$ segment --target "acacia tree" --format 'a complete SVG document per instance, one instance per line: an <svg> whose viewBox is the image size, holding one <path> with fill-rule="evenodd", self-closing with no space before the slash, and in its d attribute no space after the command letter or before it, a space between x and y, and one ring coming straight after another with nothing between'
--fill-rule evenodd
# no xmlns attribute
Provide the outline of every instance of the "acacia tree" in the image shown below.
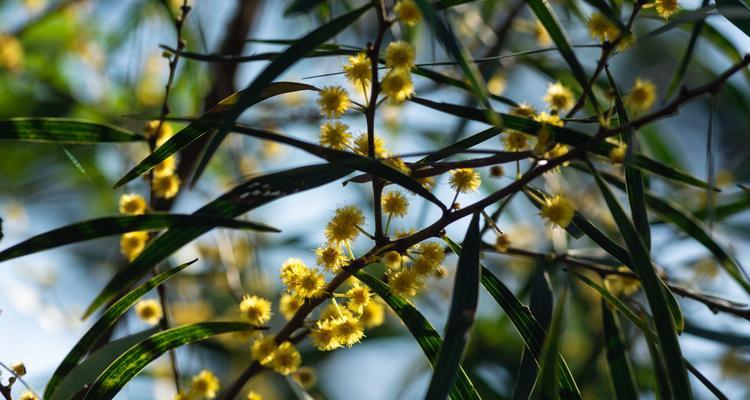
<svg viewBox="0 0 750 400"><path fill-rule="evenodd" d="M315 20L317 25L297 39L251 40L281 47L278 51L239 55L257 6L241 1L218 54L199 51L188 2L162 8L172 20L176 41L161 46L168 69L162 91L154 95L157 78L143 78L139 95L144 107L119 126L111 114L85 120L65 118L76 113L0 119L0 140L65 144L130 143L119 149L134 166L113 184L119 192L119 215L88 219L34 236L0 251L1 262L64 245L120 234L120 266L84 312L92 324L48 378L43 398L110 399L161 355L166 355L177 398L260 398L279 384L251 379L270 374L294 377L281 386L301 397L326 395L309 366L360 342L409 333L432 368L423 398L634 398L647 394L661 398L728 397L694 366L681 338L687 333L727 346L746 346L750 338L719 331L707 320L695 325L682 303L703 304L720 318L750 319L747 306L701 290L713 276L743 297L750 293L750 281L737 258L715 231L745 209L750 200L746 186L726 187L715 170L715 135L720 99L727 91L739 108L747 105L747 83L734 76L747 72L750 56L742 56L727 37L705 20L719 11L747 34L750 11L740 0L705 1L700 9L682 12L676 0L549 3L541 0L513 1L412 0L357 2L293 0L284 11L285 16ZM260 223L240 217L287 196L293 208L298 193L339 181L345 184L330 191L333 198L353 189L363 196L359 202L339 203L315 233L324 239L314 249L286 242L273 214ZM644 74L630 83L609 67L658 35L677 30L690 31L690 41L677 41L682 55L670 65L668 83L657 85ZM707 143L707 177L682 170L668 139L656 128L691 102L709 101L691 129ZM23 31L63 12L75 2L61 2L14 32L0 36L0 63L10 77L23 72L29 53ZM711 256L695 266L701 278L687 281L684 262L664 262L665 243L684 240ZM316 157L318 162L288 169L277 163L249 175L248 163L265 159L279 144ZM279 79L297 63L307 59L342 59L341 68L315 77L315 84ZM407 114L396 124L393 115L408 106L458 120L456 129L441 128L436 135L416 128L428 118ZM297 252L271 268L282 286L266 285L257 253L276 248ZM199 258L182 264L174 253L217 227L255 232L236 236L218 232L216 241L198 242ZM719 49L732 59L731 65L715 73L695 57L699 40ZM196 187L211 192L212 199L188 214L170 211L177 196ZM213 159L235 164L244 176L225 193L200 183L232 176L227 170L209 168ZM262 62L259 71L240 92L231 90L238 64ZM216 368L208 361L194 372L184 364L193 351L210 351L231 368ZM183 97L202 98L206 111L186 118L171 112ZM155 327L124 336L116 334L131 307L140 320ZM314 95L313 109L282 116L279 103L289 107L302 92ZM584 23L594 44L572 45L566 30L576 22ZM26 367L15 363L0 393L11 400ZM526 69L542 74L548 83L545 93L537 93L518 71ZM379 133L384 127L419 151L400 151ZM211 88L184 89L207 70L213 68ZM536 220L535 244L513 224ZM748 362L731 352L722 365L728 373ZM543 47L516 52L517 38L525 35ZM301 124L319 131L317 141L290 131ZM482 292L493 312L476 314ZM261 147L254 153L234 141L237 137ZM91 178L72 153L61 147L86 178ZM42 398L29 387L17 399ZM726 115L747 128L748 116ZM428 314L430 299L445 313ZM143 157L128 150L136 145L149 150ZM196 287L188 295L174 293L186 285ZM630 65L640 76L645 60ZM153 13L152 5L139 5L138 12ZM134 121L147 121L142 129L129 129ZM229 321L210 317L229 312ZM543 99L542 107L523 102ZM571 336L586 344L575 348ZM180 355L175 349L194 344Z"/></svg>

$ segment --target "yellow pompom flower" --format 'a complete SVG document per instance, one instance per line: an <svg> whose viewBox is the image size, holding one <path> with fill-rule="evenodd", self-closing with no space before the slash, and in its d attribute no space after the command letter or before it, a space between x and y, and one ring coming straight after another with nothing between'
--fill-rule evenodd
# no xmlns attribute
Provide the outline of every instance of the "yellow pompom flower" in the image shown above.
<svg viewBox="0 0 750 400"><path fill-rule="evenodd" d="M18 70L21 66L23 62L24 56L23 48L20 42L14 37L0 34L0 67L9 70Z"/></svg>
<svg viewBox="0 0 750 400"><path fill-rule="evenodd" d="M389 275L388 285L391 292L397 295L409 298L415 296L422 286L422 283L420 275L410 270L400 270L402 271L397 271Z"/></svg>
<svg viewBox="0 0 750 400"><path fill-rule="evenodd" d="M305 389L311 389L316 384L317 380L316 372L313 368L309 367L301 367L294 373L293 378L298 384Z"/></svg>
<svg viewBox="0 0 750 400"><path fill-rule="evenodd" d="M501 234L496 237L495 245L495 249L499 251L500 252L506 252L508 249L511 243L510 239L508 234Z"/></svg>
<svg viewBox="0 0 750 400"><path fill-rule="evenodd" d="M139 254L143 251L149 238L149 233L145 231L138 231L134 232L129 232L122 235L120 243L121 252L128 260L132 261Z"/></svg>
<svg viewBox="0 0 750 400"><path fill-rule="evenodd" d="M169 199L175 197L179 190L180 186L180 180L178 176L174 174L169 174L167 175L163 175L161 176L155 175L152 180L152 190L155 196L160 198Z"/></svg>
<svg viewBox="0 0 750 400"><path fill-rule="evenodd" d="M155 138L155 143L158 148L162 145L174 135L173 127L169 123L165 121L161 123L161 127L159 127L160 123L159 120L153 120L146 123L144 127L144 133L149 137Z"/></svg>
<svg viewBox="0 0 750 400"><path fill-rule="evenodd" d="M400 0L395 4L394 10L398 19L405 24L412 27L416 25L422 18L421 12L416 4L413 0Z"/></svg>
<svg viewBox="0 0 750 400"><path fill-rule="evenodd" d="M423 256L418 256L414 261L411 268L412 271L421 276L425 276L430 274L434 272L440 265L435 263Z"/></svg>
<svg viewBox="0 0 750 400"><path fill-rule="evenodd" d="M320 247L315 250L317 264L329 271L334 272L339 271L342 266L345 265L348 259L343 253L340 247L338 246L328 244Z"/></svg>
<svg viewBox="0 0 750 400"><path fill-rule="evenodd" d="M167 158L163 161L154 167L152 171L155 176L163 176L174 175L176 168L176 157L173 155Z"/></svg>
<svg viewBox="0 0 750 400"><path fill-rule="evenodd" d="M407 42L403 41L390 42L386 49L385 56L385 62L387 67L395 69L403 69L408 71L415 67L415 48Z"/></svg>
<svg viewBox="0 0 750 400"><path fill-rule="evenodd" d="M369 329L382 325L384 323L385 311L384 306L380 303L376 301L369 301L363 309L359 319L362 325Z"/></svg>
<svg viewBox="0 0 750 400"><path fill-rule="evenodd" d="M262 396L256 392L251 390L247 393L246 400L263 400Z"/></svg>
<svg viewBox="0 0 750 400"><path fill-rule="evenodd" d="M330 319L325 319L317 322L315 326L311 331L310 336L313 346L317 349L323 351L330 351L342 346L336 339L336 336L333 329L334 326Z"/></svg>
<svg viewBox="0 0 750 400"><path fill-rule="evenodd" d="M349 146L351 135L348 131L349 126L338 121L332 122L325 122L320 128L320 135L319 144L338 150L342 150Z"/></svg>
<svg viewBox="0 0 750 400"><path fill-rule="evenodd" d="M256 325L261 325L267 322L270 318L272 314L271 310L272 302L257 296L245 295L239 305L239 310L244 319L245 319L250 323Z"/></svg>
<svg viewBox="0 0 750 400"><path fill-rule="evenodd" d="M384 193L381 200L382 208L383 212L390 216L404 217L407 213L409 204L408 200L404 194L398 191L389 191Z"/></svg>
<svg viewBox="0 0 750 400"><path fill-rule="evenodd" d="M529 135L520 131L514 130L508 130L501 138L505 150L513 152L525 151L529 149Z"/></svg>
<svg viewBox="0 0 750 400"><path fill-rule="evenodd" d="M296 371L299 367L302 361L301 355L290 341L286 341L279 345L275 352L270 365L277 373L284 375L288 375Z"/></svg>
<svg viewBox="0 0 750 400"><path fill-rule="evenodd" d="M39 400L39 399L33 392L29 391L24 391L18 399L21 400Z"/></svg>
<svg viewBox="0 0 750 400"><path fill-rule="evenodd" d="M140 215L146 213L147 205L145 199L141 195L137 194L124 194L120 197L119 204L119 212L123 214L130 215Z"/></svg>
<svg viewBox="0 0 750 400"><path fill-rule="evenodd" d="M619 144L611 149L609 153L609 158L612 162L617 163L622 163L625 159L627 151L627 144L623 143L619 143Z"/></svg>
<svg viewBox="0 0 750 400"><path fill-rule="evenodd" d="M336 210L332 219L327 224L325 228L325 235L329 242L336 244L353 240L360 234L358 227L364 224L365 218L361 210L355 206L340 207Z"/></svg>
<svg viewBox="0 0 750 400"><path fill-rule="evenodd" d="M629 93L625 98L625 105L638 112L646 111L652 107L656 98L656 92L655 85L649 80L637 78Z"/></svg>
<svg viewBox="0 0 750 400"><path fill-rule="evenodd" d="M574 102L573 95L570 89L558 82L548 84L548 88L543 100L554 110L566 110L572 107Z"/></svg>
<svg viewBox="0 0 750 400"><path fill-rule="evenodd" d="M372 294L368 287L364 286L360 286L355 283L355 285L347 291L345 295L348 299L346 306L348 309L357 314L361 314L363 309L369 302L371 298Z"/></svg>
<svg viewBox="0 0 750 400"><path fill-rule="evenodd" d="M357 318L346 316L332 320L334 339L343 346L350 347L360 341L364 336L364 329Z"/></svg>
<svg viewBox="0 0 750 400"><path fill-rule="evenodd" d="M325 278L322 273L309 268L306 273L302 275L292 288L295 294L299 297L305 299L319 297L324 294Z"/></svg>
<svg viewBox="0 0 750 400"><path fill-rule="evenodd" d="M267 336L261 335L251 344L251 353L252 359L258 361L262 365L269 365L275 356L275 352L277 348L277 345L273 336Z"/></svg>
<svg viewBox="0 0 750 400"><path fill-rule="evenodd" d="M347 92L341 86L325 86L319 92L318 100L316 101L321 111L321 114L326 116L329 118L337 118L344 114L351 104Z"/></svg>
<svg viewBox="0 0 750 400"><path fill-rule="evenodd" d="M365 85L370 82L372 74L371 67L371 62L365 53L358 53L357 55L348 57L348 63L343 68L346 77L354 86Z"/></svg>
<svg viewBox="0 0 750 400"><path fill-rule="evenodd" d="M639 290L641 285L639 280L629 276L614 274L608 274L604 280L605 288L611 293L616 296L624 295L625 296L630 296L634 294ZM616 269L620 272L633 272L625 266L621 266Z"/></svg>
<svg viewBox="0 0 750 400"><path fill-rule="evenodd" d="M553 224L562 228L567 228L571 222L575 213L575 211L568 199L561 195L557 195L553 197L545 199L540 214L549 224Z"/></svg>
<svg viewBox="0 0 750 400"><path fill-rule="evenodd" d="M477 190L481 184L481 178L477 172L470 168L453 169L450 173L449 184L455 190L461 193L465 193Z"/></svg>
<svg viewBox="0 0 750 400"><path fill-rule="evenodd" d="M591 37L597 39L602 42L607 41L613 42L620 34L619 28L612 23L606 16L598 12L594 12L591 16L587 23L588 30Z"/></svg>
<svg viewBox="0 0 750 400"><path fill-rule="evenodd" d="M365 131L356 137L354 141L354 148L355 152L359 154L364 156L368 156L369 144L368 139L368 135ZM380 136L376 135L374 137L374 153L376 158L383 158L387 157L387 151L385 147L385 142Z"/></svg>
<svg viewBox="0 0 750 400"><path fill-rule="evenodd" d="M445 251L443 247L437 242L423 242L418 245L418 251L422 257L431 262L435 264L439 264L443 262L445 258Z"/></svg>
<svg viewBox="0 0 750 400"><path fill-rule="evenodd" d="M284 318L288 320L292 318L297 311L304 303L304 299L300 299L299 297L286 293L284 293L280 298L279 309Z"/></svg>
<svg viewBox="0 0 750 400"><path fill-rule="evenodd" d="M204 369L198 374L194 376L191 381L190 388L191 393L192 393L207 399L212 399L216 397L216 393L220 388L220 381L211 371Z"/></svg>
<svg viewBox="0 0 750 400"><path fill-rule="evenodd" d="M656 10L659 15L666 20L671 16L675 14L679 11L680 7L678 0L655 0L655 6Z"/></svg>
<svg viewBox="0 0 750 400"><path fill-rule="evenodd" d="M414 95L414 87L411 79L411 75L409 71L404 69L393 69L386 74L381 83L381 88L383 93L388 99L391 104L400 104Z"/></svg>
<svg viewBox="0 0 750 400"><path fill-rule="evenodd" d="M139 319L146 323L150 325L157 325L163 316L163 312L162 308L160 304L157 300L151 299L146 299L138 302L135 306L135 312Z"/></svg>
<svg viewBox="0 0 750 400"><path fill-rule="evenodd" d="M296 285L299 280L303 275L307 273L308 268L304 262L297 258L289 258L281 265L280 270L280 277L283 285L290 287Z"/></svg>

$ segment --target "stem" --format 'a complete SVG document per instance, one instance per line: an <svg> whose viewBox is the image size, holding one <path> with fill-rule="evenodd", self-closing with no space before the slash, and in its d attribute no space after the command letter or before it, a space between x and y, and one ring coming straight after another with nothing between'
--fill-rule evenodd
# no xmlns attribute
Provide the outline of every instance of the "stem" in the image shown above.
<svg viewBox="0 0 750 400"><path fill-rule="evenodd" d="M384 232L386 236L388 235L390 223L392 219L392 214L388 214L388 215L385 227L385 232Z"/></svg>

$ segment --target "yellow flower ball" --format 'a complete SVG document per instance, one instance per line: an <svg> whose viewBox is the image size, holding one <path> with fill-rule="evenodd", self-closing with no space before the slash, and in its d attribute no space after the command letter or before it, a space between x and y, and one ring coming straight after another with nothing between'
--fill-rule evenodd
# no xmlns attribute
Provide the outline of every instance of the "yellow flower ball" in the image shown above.
<svg viewBox="0 0 750 400"><path fill-rule="evenodd" d="M175 197L179 190L180 186L180 180L178 176L174 174L170 174L166 175L160 176L155 175L152 179L152 190L155 196L165 199L169 199Z"/></svg>
<svg viewBox="0 0 750 400"><path fill-rule="evenodd" d="M141 195L137 194L124 194L120 197L119 204L119 212L123 214L130 215L140 215L146 213L147 205L145 199Z"/></svg>
<svg viewBox="0 0 750 400"><path fill-rule="evenodd" d="M239 305L239 310L244 319L245 319L252 324L257 325L262 325L268 321L272 315L271 308L271 302L265 299L255 296L245 295Z"/></svg>
<svg viewBox="0 0 750 400"><path fill-rule="evenodd" d="M654 84L649 80L637 78L629 93L625 98L625 105L638 112L646 111L652 107L656 99L656 89Z"/></svg>
<svg viewBox="0 0 750 400"><path fill-rule="evenodd" d="M150 325L157 325L163 316L163 310L160 304L157 300L152 299L148 299L139 301L135 306L135 312L139 319L146 323Z"/></svg>
<svg viewBox="0 0 750 400"><path fill-rule="evenodd" d="M283 375L288 375L296 371L299 367L302 361L301 356L297 350L291 342L287 341L278 346L275 352L272 360L270 364L274 371Z"/></svg>
<svg viewBox="0 0 750 400"><path fill-rule="evenodd" d="M547 91L543 99L553 110L566 110L571 108L574 102L573 95L570 89L558 82L548 85Z"/></svg>
<svg viewBox="0 0 750 400"><path fill-rule="evenodd" d="M398 20L409 26L414 26L422 19L422 15L416 3L412 0L399 0L396 4L394 8Z"/></svg>
<svg viewBox="0 0 750 400"><path fill-rule="evenodd" d="M414 87L412 82L410 73L407 69L394 69L388 72L381 82L381 88L383 93L391 104L400 104L414 95Z"/></svg>
<svg viewBox="0 0 750 400"><path fill-rule="evenodd" d="M403 41L390 42L386 49L385 56L386 67L397 69L411 70L415 65L415 48L410 43Z"/></svg>
<svg viewBox="0 0 750 400"><path fill-rule="evenodd" d="M370 82L372 75L370 59L363 53L358 53L357 55L348 57L348 63L343 68L346 78L355 86L365 85Z"/></svg>
<svg viewBox="0 0 750 400"><path fill-rule="evenodd" d="M390 216L404 217L408 211L409 202L405 195L398 191L389 191L382 194L381 204L383 212Z"/></svg>
<svg viewBox="0 0 750 400"><path fill-rule="evenodd" d="M449 183L452 188L458 192L465 193L477 190L481 184L481 178L477 172L470 168L463 168L459 169L453 170L450 173Z"/></svg>
<svg viewBox="0 0 750 400"><path fill-rule="evenodd" d="M350 145L351 135L348 131L349 126L338 121L333 122L326 122L321 125L320 130L320 136L319 143L324 146L338 150L342 150Z"/></svg>
<svg viewBox="0 0 750 400"><path fill-rule="evenodd" d="M192 378L190 388L191 392L207 399L212 399L216 397L217 392L220 388L220 380L210 371L205 369Z"/></svg>
<svg viewBox="0 0 750 400"><path fill-rule="evenodd" d="M567 228L574 216L575 211L568 199L561 195L557 195L553 197L545 199L544 203L541 209L540 214L549 224L553 224L561 228Z"/></svg>
<svg viewBox="0 0 750 400"><path fill-rule="evenodd" d="M135 232L129 232L122 235L120 245L121 252L128 260L132 261L139 254L143 251L149 238L149 233L145 231L139 231Z"/></svg>
<svg viewBox="0 0 750 400"><path fill-rule="evenodd" d="M344 114L350 105L349 97L345 89L340 86L326 86L321 89L318 96L317 103L320 109L322 115L324 115L329 118L337 118Z"/></svg>

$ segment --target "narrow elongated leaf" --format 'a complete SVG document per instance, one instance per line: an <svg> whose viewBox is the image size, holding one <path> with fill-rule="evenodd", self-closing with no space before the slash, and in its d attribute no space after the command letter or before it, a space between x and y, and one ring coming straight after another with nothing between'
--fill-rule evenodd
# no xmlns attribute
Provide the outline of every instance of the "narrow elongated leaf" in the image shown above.
<svg viewBox="0 0 750 400"><path fill-rule="evenodd" d="M146 141L145 137L122 128L100 123L76 119L60 118L48 118L20 118L0 119L0 140L16 140L36 142L50 142L72 144L90 144L110 142L125 142Z"/></svg>
<svg viewBox="0 0 750 400"><path fill-rule="evenodd" d="M420 162L433 162L441 160L462 151L484 142L502 133L502 129L494 127L491 127L443 148L434 152L420 160Z"/></svg>
<svg viewBox="0 0 750 400"><path fill-rule="evenodd" d="M679 228L688 235L708 249L716 258L722 267L738 284L744 288L746 292L750 293L750 284L744 276L744 270L737 260L733 257L717 242L713 239L701 221L696 217L676 203L646 191L644 192L646 205L650 208L663 220L673 224ZM602 173L601 175L606 181L624 191L625 185L620 178L608 173Z"/></svg>
<svg viewBox="0 0 750 400"><path fill-rule="evenodd" d="M312 9L325 2L325 0L293 0L287 7L284 11L284 16L288 16L297 14L310 12Z"/></svg>
<svg viewBox="0 0 750 400"><path fill-rule="evenodd" d="M73 347L54 372L45 389L44 398L49 399L67 399L72 397L72 393L64 388L64 381L96 341L114 325L116 321L130 309L138 300L152 289L160 285L177 273L194 263L197 259L190 262L180 265L158 275L138 287L124 296L105 311L102 315ZM80 385L74 391L80 390L83 386L79 384L90 384L96 378L95 374L90 381L82 382L74 379L70 382L76 382ZM120 349L121 353L131 346ZM109 364L103 365L101 371Z"/></svg>
<svg viewBox="0 0 750 400"><path fill-rule="evenodd" d="M69 372L56 386L56 390L52 393L45 392L44 399L51 400L69 400L75 398L92 383L96 380L100 372L106 369L119 356L133 346L158 332L158 327L154 327L138 333L126 336L106 344L94 352L79 364L73 368Z"/></svg>
<svg viewBox="0 0 750 400"><path fill-rule="evenodd" d="M627 349L617 315L612 312L604 299L601 303L603 330L607 362L615 395L618 400L634 400L639 398L635 376L629 359L627 355Z"/></svg>
<svg viewBox="0 0 750 400"><path fill-rule="evenodd" d="M257 329L255 326L242 322L206 322L186 325L166 330L158 333L130 348L113 362L108 368L101 373L86 394L83 400L108 400L113 398L128 382L153 361L167 351L188 344L206 339L219 334Z"/></svg>
<svg viewBox="0 0 750 400"><path fill-rule="evenodd" d="M240 91L229 96L213 107L199 118L178 132L132 169L115 184L115 188L122 186L150 170L186 146L216 127L216 122L224 119L232 106L242 95L244 91ZM262 89L255 95L253 104L277 95L302 90L316 90L316 88L310 85L292 82L275 82Z"/></svg>
<svg viewBox="0 0 750 400"><path fill-rule="evenodd" d="M541 355L542 349L546 334L544 330L525 305L520 302L511 291L486 268L481 266L481 283L490 294L506 313L519 333L527 348L538 362ZM564 399L580 399L581 395L567 365L561 355L558 361L558 378L560 382L560 397ZM456 254L461 255L461 246L454 242L449 238L443 237L446 242Z"/></svg>
<svg viewBox="0 0 750 400"><path fill-rule="evenodd" d="M236 126L235 130L239 133L258 138L288 144L342 166L368 173L399 185L428 200L445 210L445 205L434 195L414 179L400 171L376 159L362 156L358 154L329 148L296 139L270 131L241 126Z"/></svg>
<svg viewBox="0 0 750 400"><path fill-rule="evenodd" d="M241 221L227 218L199 215L153 213L141 215L123 215L99 218L76 223L59 228L40 234L0 252L0 262L65 245L127 232L156 230L167 228L187 228L202 227L210 229L216 227L254 230L264 232L280 232L278 229L254 222Z"/></svg>
<svg viewBox="0 0 750 400"><path fill-rule="evenodd" d="M434 399L445 398L457 375L459 366L467 344L477 307L479 291L480 271L479 261L481 240L479 226L479 213L474 213L463 242L463 249L459 258L453 292L443 343L440 349L434 372L427 390L426 399Z"/></svg>
<svg viewBox="0 0 750 400"><path fill-rule="evenodd" d="M526 0L526 3L533 12L544 27L560 53L571 69L573 75L590 101L594 108L598 113L599 107L597 100L589 83L589 80L582 66L578 60L573 50L569 40L557 17L550 5L546 0Z"/></svg>
<svg viewBox="0 0 750 400"><path fill-rule="evenodd" d="M363 14L372 7L374 3L369 3L340 16L335 18L300 38L278 56L241 92L237 101L227 112L223 119L224 123L216 134L220 137L230 131L238 117L249 107L256 103L260 92L264 88L285 71L307 54L351 25Z"/></svg>
<svg viewBox="0 0 750 400"><path fill-rule="evenodd" d="M440 336L425 317L407 300L390 292L387 285L375 277L361 271L356 274L356 277L382 298L404 323L421 347L431 365L435 368L442 342ZM450 390L450 398L456 400L480 398L473 385L460 365L458 371L458 376Z"/></svg>
<svg viewBox="0 0 750 400"><path fill-rule="evenodd" d="M531 290L529 302L529 306L531 313L545 331L548 330L551 322L553 310L553 299L549 279L546 270L546 260L538 260L533 277L531 279ZM538 370L534 356L531 355L528 350L524 349L520 366L519 367L515 386L513 392L513 400L523 400L529 398L533 389Z"/></svg>
<svg viewBox="0 0 750 400"><path fill-rule="evenodd" d="M671 180L704 189L711 187L707 183L685 172L640 154L631 161L632 165L652 174ZM446 113L462 118L481 122L489 123L481 110L475 108L430 100L414 96L410 101L438 111ZM500 122L496 127L518 130L536 137L541 128L541 124L530 119L507 114L500 114ZM552 126L545 126L553 134L556 141L571 146L577 146L591 139L589 135L569 128ZM590 151L596 154L607 157L615 145L606 141L601 143Z"/></svg>
<svg viewBox="0 0 750 400"><path fill-rule="evenodd" d="M346 176L352 170L334 163L305 166L253 178L238 186L196 211L193 215L210 216L224 218L234 218L250 210L277 199L309 189L323 185ZM135 283L155 266L184 245L211 229L196 226L196 228L171 229L155 239L127 266L116 274L87 309L84 317L88 316L116 294Z"/></svg>
<svg viewBox="0 0 750 400"><path fill-rule="evenodd" d="M636 133L632 128L623 133L628 147L625 160L626 190L635 228L640 235L647 248L650 248L651 239L650 232L650 226L647 213L644 193L645 187L641 171L633 166L631 162L637 153L638 149L638 142L636 137ZM630 119L624 106L623 101L617 86L608 68L606 68L606 73L615 98L615 106L618 117L618 124L622 125L626 125L630 123Z"/></svg>
<svg viewBox="0 0 750 400"><path fill-rule="evenodd" d="M216 63L241 63L261 61L271 61L280 55L280 52L268 52L256 53L248 55L221 54L209 53L202 53L183 51L178 52L172 47L161 45L162 49L175 53L179 53L180 57L182 58L205 62ZM327 57L356 54L357 50L338 48L325 49L326 46L320 46L319 48L307 54L302 58L310 58Z"/></svg>
<svg viewBox="0 0 750 400"><path fill-rule="evenodd" d="M717 0L716 3L718 11L734 25L747 35L750 36L750 8L743 0Z"/></svg>
<svg viewBox="0 0 750 400"><path fill-rule="evenodd" d="M663 352L672 394L678 399L691 399L692 395L686 369L677 337L675 321L669 309L669 300L662 281L658 276L645 246L625 213L616 199L595 169L591 167L591 171L598 185L627 245L633 268L640 278L653 315L659 342L659 347Z"/></svg>
<svg viewBox="0 0 750 400"><path fill-rule="evenodd" d="M532 395L533 399L557 399L559 386L557 377L560 343L562 341L564 308L567 291L564 290L559 297L550 328L549 333L546 337L540 358L540 365L539 372Z"/></svg>
<svg viewBox="0 0 750 400"><path fill-rule="evenodd" d="M441 42L447 53L460 67L473 93L482 105L488 120L494 123L499 122L497 116L494 112L488 100L488 93L486 84L480 72L474 63L470 62L471 58L456 36L451 29L451 24L446 21L439 15L436 12L433 5L426 0L416 0L415 2L420 9L426 23L430 27L437 39Z"/></svg>
<svg viewBox="0 0 750 400"><path fill-rule="evenodd" d="M687 72L688 68L696 47L697 41L705 25L705 19L695 21L688 43L677 64L677 67L674 71L663 97L663 99L669 99L676 91L682 83ZM704 7L708 5L709 1L707 0L703 0L702 5Z"/></svg>
<svg viewBox="0 0 750 400"><path fill-rule="evenodd" d="M454 78L436 71L417 66L411 72L415 74L429 79L436 83L450 85L471 92L472 88L469 84L464 81ZM487 96L492 99L511 106L516 106L519 104L511 99L506 97L487 93Z"/></svg>

